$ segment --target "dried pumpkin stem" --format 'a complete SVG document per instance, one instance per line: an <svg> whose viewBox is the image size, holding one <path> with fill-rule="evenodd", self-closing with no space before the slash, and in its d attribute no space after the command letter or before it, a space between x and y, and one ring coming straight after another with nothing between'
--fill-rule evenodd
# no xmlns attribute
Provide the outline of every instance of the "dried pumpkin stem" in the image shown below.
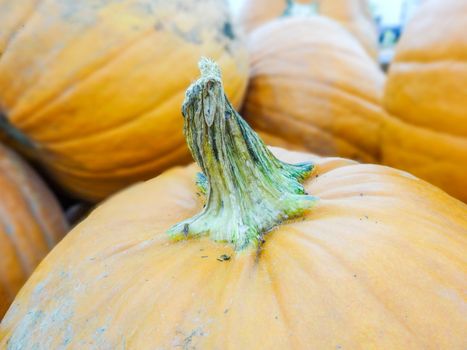
<svg viewBox="0 0 467 350"><path fill-rule="evenodd" d="M197 180L198 184L207 197L204 209L197 215L174 226L169 230L169 234L177 239L203 235L209 235L213 240L233 243L238 251L262 241L264 234L285 220L300 215L316 201L315 197L306 195L301 183L312 171L314 165L307 163L291 165L278 160L269 150L255 133L235 110L225 96L219 68L213 61L203 58L200 62L201 78L191 85L187 91L182 110L184 118L184 133L193 157L200 167L202 171Z"/></svg>
<svg viewBox="0 0 467 350"><path fill-rule="evenodd" d="M314 15L318 13L319 5L319 1L314 1L312 0L304 4L298 3L294 0L286 0L286 8L282 16L285 17L308 17Z"/></svg>

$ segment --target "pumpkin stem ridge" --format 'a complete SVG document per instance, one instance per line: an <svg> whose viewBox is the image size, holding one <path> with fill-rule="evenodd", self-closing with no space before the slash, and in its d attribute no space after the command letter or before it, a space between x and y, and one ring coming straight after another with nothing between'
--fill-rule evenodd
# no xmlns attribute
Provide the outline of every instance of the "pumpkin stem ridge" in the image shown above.
<svg viewBox="0 0 467 350"><path fill-rule="evenodd" d="M188 88L182 108L184 119L184 132L189 149L203 172L197 176L197 183L202 193L206 194L206 203L203 210L198 214L173 226L168 232L171 237L178 239L208 235L212 240L233 243L237 251L252 246L256 246L263 241L264 234L287 219L301 215L315 203L316 198L306 194L301 182L313 171L312 163L288 164L277 159L231 105L224 93L220 70L215 62L203 57L199 63L201 77Z"/></svg>

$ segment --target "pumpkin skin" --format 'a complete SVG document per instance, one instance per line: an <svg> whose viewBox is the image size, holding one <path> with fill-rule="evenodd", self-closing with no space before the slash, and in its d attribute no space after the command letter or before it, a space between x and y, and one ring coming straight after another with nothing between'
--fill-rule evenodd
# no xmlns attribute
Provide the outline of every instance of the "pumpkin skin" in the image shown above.
<svg viewBox="0 0 467 350"><path fill-rule="evenodd" d="M370 11L368 0L321 0L319 4L320 14L329 17L343 25L347 30L355 36L372 58L376 60L378 57L378 43L377 30Z"/></svg>
<svg viewBox="0 0 467 350"><path fill-rule="evenodd" d="M42 263L21 291L0 326L0 347L51 349L63 347L78 348L122 349L171 348L178 347L209 349L332 349L337 348L420 349L460 349L466 347L465 314L467 206L437 188L404 172L377 165L362 165L345 159L316 157L308 154L274 149L274 153L282 160L293 163L312 160L316 165L315 172L304 184L308 192L320 198L315 207L302 218L280 226L268 234L261 250L251 250L235 253L231 246L213 242L206 238L175 242L169 240L165 231L174 224L198 212L203 206L193 182L197 166L173 169L154 179L134 186L114 196L99 207L61 242ZM223 253L231 257L228 261L217 261Z"/></svg>
<svg viewBox="0 0 467 350"><path fill-rule="evenodd" d="M435 184L463 201L467 201L467 187L465 183L467 168L467 40L464 34L466 25L467 3L461 0L449 0L447 1L427 1L423 3L408 24L400 41L396 47L394 60L390 67L384 94L384 104L388 111L396 117L385 129L382 156L385 164L406 170Z"/></svg>
<svg viewBox="0 0 467 350"><path fill-rule="evenodd" d="M278 19L260 27L251 34L248 40L251 62L250 81L243 109L243 114L250 124L261 133L266 133L284 140L294 149L306 149L321 155L337 155L369 162L379 160L381 128L387 116L381 104L385 77L371 59L351 36L332 20L319 16L315 16L308 18L290 18ZM284 146L272 139L272 145Z"/></svg>
<svg viewBox="0 0 467 350"><path fill-rule="evenodd" d="M315 3L318 7L319 14L330 18L338 22L354 35L365 49L370 56L376 59L378 55L377 42L377 32L375 24L370 13L368 1L364 0L317 0L313 1L307 0L299 0L294 3L305 5ZM261 25L282 15L287 7L287 0L244 0L238 16L238 21L246 32L251 32Z"/></svg>
<svg viewBox="0 0 467 350"><path fill-rule="evenodd" d="M39 177L13 152L0 144L0 319L1 319L18 291L37 265L48 252L65 234L67 227L63 214L56 200Z"/></svg>
<svg viewBox="0 0 467 350"><path fill-rule="evenodd" d="M152 177L172 165L189 162L190 158L183 138L180 108L186 87L196 72L196 62L203 55L216 59L223 69L228 97L237 105L241 102L247 79L248 62L245 49L239 40L229 20L228 7L223 1L214 0L200 1L188 0L166 1L142 0L76 1L72 0L20 1L0 0L0 19L2 26L0 37L0 108L10 124L29 138L33 145L25 151L38 159L58 182L71 193L87 200L96 201L133 182Z"/></svg>
<svg viewBox="0 0 467 350"><path fill-rule="evenodd" d="M283 0L274 0L270 1L262 0L243 0L236 20L240 25L243 30L248 34L258 27L267 22L283 15L287 8L287 1ZM306 4L311 2L306 0L296 1L299 4Z"/></svg>

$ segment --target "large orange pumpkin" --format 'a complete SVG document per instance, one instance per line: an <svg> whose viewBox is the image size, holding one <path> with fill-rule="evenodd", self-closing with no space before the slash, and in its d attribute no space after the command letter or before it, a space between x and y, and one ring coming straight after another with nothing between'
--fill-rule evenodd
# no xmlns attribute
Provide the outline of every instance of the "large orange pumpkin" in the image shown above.
<svg viewBox="0 0 467 350"><path fill-rule="evenodd" d="M203 76L189 91L184 107L186 135L193 155L199 162L204 175L199 177L200 187L208 192L205 209L193 181L198 167L178 168L126 190L107 201L71 232L40 266L19 294L0 327L0 346L15 349L97 348L102 349L323 349L466 349L465 325L467 317L465 309L467 206L437 188L402 171L375 165L362 165L346 159L316 157L308 154L275 149L275 156L286 162L312 162L295 165L283 163L273 156L223 97L221 83L214 67L203 68ZM268 234L255 230L272 218L282 222L288 209L309 207L306 211L294 211L300 218L281 224ZM179 238L208 235L175 242L169 239L166 230L181 220L170 232ZM304 194L300 184L311 168L312 173L303 188L317 198ZM238 249L227 243L215 242L211 239L232 241Z"/></svg>
<svg viewBox="0 0 467 350"><path fill-rule="evenodd" d="M64 187L75 195L91 200L97 200L132 182L151 177L170 166L190 160L183 138L179 108L186 86L195 73L193 68L200 55L207 55L218 60L226 75L226 92L236 105L240 103L247 80L247 62L245 52L229 19L227 3L216 0L178 0L168 1L138 0L78 1L72 0L22 1L0 0L0 110L9 124L3 127L11 135L21 134L29 139L27 153L34 155Z"/></svg>
<svg viewBox="0 0 467 350"><path fill-rule="evenodd" d="M284 145L279 140L284 140L294 148L307 149L322 155L337 155L367 161L379 160L380 130L386 116L381 101L385 78L384 74L351 36L333 21L321 16L314 16L307 18L284 18L273 21L260 27L250 35L248 43L251 59L251 76L243 111L249 123L275 145Z"/></svg>
<svg viewBox="0 0 467 350"><path fill-rule="evenodd" d="M385 164L407 170L431 182L464 201L467 201L467 188L466 184L467 168L467 38L464 31L467 26L467 2L462 0L432 1L424 2L407 26L401 40L396 48L395 57L390 67L384 95L384 105L396 118L385 128L382 157Z"/></svg>
<svg viewBox="0 0 467 350"><path fill-rule="evenodd" d="M373 58L377 58L378 53L377 46L377 34L376 27L369 9L369 5L367 0L297 0L293 1L283 0L244 0L239 12L238 21L246 32L250 32L259 26L286 13L291 4L297 4L302 7L306 11L313 11L313 6L315 11L322 15L337 21L356 37L366 50Z"/></svg>
<svg viewBox="0 0 467 350"><path fill-rule="evenodd" d="M37 265L47 253L63 236L67 227L64 217L56 200L36 174L13 152L0 144L0 320L18 291Z"/></svg>

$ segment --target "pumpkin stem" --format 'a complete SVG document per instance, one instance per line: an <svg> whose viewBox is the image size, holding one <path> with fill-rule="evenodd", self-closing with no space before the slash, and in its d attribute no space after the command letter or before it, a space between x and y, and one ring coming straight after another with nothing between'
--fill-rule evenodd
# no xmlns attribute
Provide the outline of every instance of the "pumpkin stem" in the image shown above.
<svg viewBox="0 0 467 350"><path fill-rule="evenodd" d="M232 242L238 251L262 242L264 234L285 220L300 215L314 204L316 197L306 195L301 183L312 171L313 165L309 163L295 164L287 164L277 159L231 105L224 92L220 71L216 63L203 57L199 63L201 77L188 88L182 108L185 138L193 157L203 171L197 178L198 185L207 198L204 209L198 214L173 226L168 232L173 238L178 239L207 235L216 241Z"/></svg>
<svg viewBox="0 0 467 350"><path fill-rule="evenodd" d="M319 9L319 1L310 1L309 3L305 4L298 3L294 0L286 0L286 8L282 16L285 17L308 17L317 14Z"/></svg>
<svg viewBox="0 0 467 350"><path fill-rule="evenodd" d="M35 148L38 146L26 136L23 132L12 125L9 121L6 115L0 110L0 133L2 133L9 138L18 144L24 146L28 148Z"/></svg>

